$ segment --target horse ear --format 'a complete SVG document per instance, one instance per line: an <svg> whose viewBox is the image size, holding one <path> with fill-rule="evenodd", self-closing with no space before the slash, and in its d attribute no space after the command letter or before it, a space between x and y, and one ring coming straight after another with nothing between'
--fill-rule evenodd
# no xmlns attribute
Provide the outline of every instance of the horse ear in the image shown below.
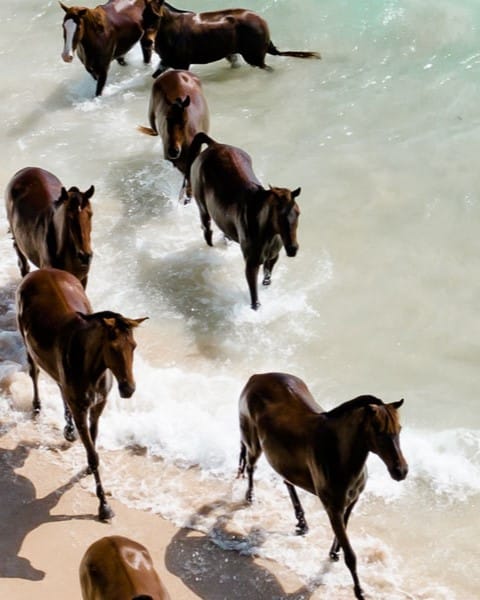
<svg viewBox="0 0 480 600"><path fill-rule="evenodd" d="M60 195L58 199L54 203L56 207L58 207L62 205L68 198L68 193L65 187L62 186Z"/></svg>
<svg viewBox="0 0 480 600"><path fill-rule="evenodd" d="M66 12L68 12L68 7L63 4L63 3L59 1L59 4L62 9Z"/></svg>
<svg viewBox="0 0 480 600"><path fill-rule="evenodd" d="M116 323L116 322L115 318L111 318L103 317L102 320L105 325L109 328L111 329L115 327Z"/></svg>
<svg viewBox="0 0 480 600"><path fill-rule="evenodd" d="M150 6L154 14L158 16L162 16L161 12L163 12L161 10L164 4L164 0L150 0Z"/></svg>
<svg viewBox="0 0 480 600"><path fill-rule="evenodd" d="M89 189L85 191L84 195L84 200L89 200L93 195L95 191L95 189L94 185L91 185Z"/></svg>
<svg viewBox="0 0 480 600"><path fill-rule="evenodd" d="M301 187L298 187L298 188L292 191L291 194L293 198L298 197L300 195L301 191Z"/></svg>
<svg viewBox="0 0 480 600"><path fill-rule="evenodd" d="M398 409L403 405L404 401L404 399L402 399L396 402L392 403L393 408Z"/></svg>
<svg viewBox="0 0 480 600"><path fill-rule="evenodd" d="M132 319L126 319L128 323L131 327L135 327L139 326L142 322L150 318L148 317L142 317L144 318Z"/></svg>
<svg viewBox="0 0 480 600"><path fill-rule="evenodd" d="M191 100L189 95L187 95L185 99L182 103L183 108L187 108L190 104L190 102Z"/></svg>
<svg viewBox="0 0 480 600"><path fill-rule="evenodd" d="M77 13L79 17L82 17L86 15L88 11L88 9L86 8L80 8Z"/></svg>

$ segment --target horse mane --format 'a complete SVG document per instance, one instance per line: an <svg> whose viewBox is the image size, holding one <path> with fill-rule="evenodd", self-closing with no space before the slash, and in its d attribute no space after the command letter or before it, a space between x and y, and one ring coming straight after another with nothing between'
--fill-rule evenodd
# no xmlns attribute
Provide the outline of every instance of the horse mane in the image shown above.
<svg viewBox="0 0 480 600"><path fill-rule="evenodd" d="M188 13L189 14L194 14L194 11L188 10L179 9L173 6L167 2L164 2L164 6L165 6L172 12L182 14Z"/></svg>
<svg viewBox="0 0 480 600"><path fill-rule="evenodd" d="M361 395L334 408L327 412L328 417L338 417L358 408L363 408L369 404L380 405L384 405L383 401L376 397L371 395Z"/></svg>
<svg viewBox="0 0 480 600"><path fill-rule="evenodd" d="M132 328L126 321L125 317L122 315L113 311L105 310L106 311L101 311L87 314L83 313L78 313L83 319L87 321L109 319L115 319L117 326L126 330Z"/></svg>

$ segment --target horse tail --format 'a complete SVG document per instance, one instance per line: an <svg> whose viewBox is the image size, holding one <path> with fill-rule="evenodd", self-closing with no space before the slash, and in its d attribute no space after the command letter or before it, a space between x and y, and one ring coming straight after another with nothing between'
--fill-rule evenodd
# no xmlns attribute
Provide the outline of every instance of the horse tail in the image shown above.
<svg viewBox="0 0 480 600"><path fill-rule="evenodd" d="M303 51L279 51L271 40L267 49L267 53L271 55L282 56L288 56L300 58L312 58L321 59L321 55L317 52Z"/></svg>
<svg viewBox="0 0 480 600"><path fill-rule="evenodd" d="M154 136L158 136L158 132L156 131L152 128L139 125L138 127L137 125L137 130L142 133L147 135Z"/></svg>
<svg viewBox="0 0 480 600"><path fill-rule="evenodd" d="M204 132L199 132L194 137L190 146L188 150L186 163L185 176L185 180L189 182L190 174L190 170L193 163L200 151L201 147L204 143L209 146L216 141L214 140Z"/></svg>
<svg viewBox="0 0 480 600"><path fill-rule="evenodd" d="M192 164L200 152L201 147L204 143L209 146L216 141L213 139L204 132L198 132L193 139L187 152L184 176L182 187L180 191L180 199L184 198L184 204L188 204L191 199L191 191L190 172Z"/></svg>

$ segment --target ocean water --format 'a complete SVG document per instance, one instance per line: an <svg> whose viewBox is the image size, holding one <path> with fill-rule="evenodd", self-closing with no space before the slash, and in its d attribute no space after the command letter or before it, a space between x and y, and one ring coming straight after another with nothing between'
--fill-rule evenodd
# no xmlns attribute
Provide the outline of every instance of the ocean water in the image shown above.
<svg viewBox="0 0 480 600"><path fill-rule="evenodd" d="M17 169L36 164L53 172L68 186L95 186L93 232L94 257L87 292L96 310L112 309L131 317L150 316L135 333L138 343L135 360L137 391L131 400L121 400L114 388L100 424L99 442L104 482L116 498L205 532L223 549L272 559L296 573L306 585L303 597L351 598L350 574L342 562L332 566L326 561L332 534L319 500L301 493L311 530L305 538L294 537L294 516L283 484L262 459L257 472L257 504L246 509L241 502L247 483L235 480L239 443L237 400L250 374L272 370L294 373L305 380L319 403L327 409L360 394L372 393L389 402L403 397L401 442L411 469L405 482L394 482L379 459L369 457L370 482L348 525L363 586L372 599L473 600L479 596L480 422L478 407L479 321L480 181L477 159L479 139L480 7L475 0L367 0L358 3L341 0L252 0L245 3L268 20L273 41L281 49L321 51L322 61L267 57L270 73L243 65L233 70L226 61L192 68L202 79L211 114L211 136L250 152L255 172L264 184L301 189L298 256L290 259L282 252L270 288L260 289L261 310L252 312L239 248L214 231L214 249L204 245L196 206L178 203L182 176L162 158L161 141L137 133L136 125L146 125L152 67L143 65L138 46L128 56L128 66L112 65L103 97L94 99L95 84L76 57L70 66L61 62L63 13L55 0L4 0L0 5L0 104L2 113L0 183L3 190ZM24 425L30 420L31 389L23 346L15 325L14 293L20 279L3 209L0 215L0 419ZM46 375L41 380L44 409L38 424L47 447L60 439L63 422L60 396ZM52 458L74 472L84 465L83 447L79 444ZM218 0L191 0L176 6L199 11L226 7ZM192 558L191 569L201 574L202 566Z"/></svg>

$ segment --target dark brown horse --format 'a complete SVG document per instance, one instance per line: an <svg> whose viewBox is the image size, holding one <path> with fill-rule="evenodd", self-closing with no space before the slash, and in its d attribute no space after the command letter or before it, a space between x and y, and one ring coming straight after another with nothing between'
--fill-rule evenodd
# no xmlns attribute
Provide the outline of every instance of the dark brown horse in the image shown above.
<svg viewBox="0 0 480 600"><path fill-rule="evenodd" d="M301 188L293 190L275 187L264 189L254 173L250 156L241 149L216 142L204 133L200 133L195 137L190 150L191 159L195 157L192 165L187 167L186 181L190 182L193 195L198 205L205 240L208 245L212 246L211 218L228 238L239 243L245 260L245 273L250 292L252 309L257 309L260 305L258 300L257 283L258 274L261 264L264 269L263 285L270 285L272 272L283 244L288 257L294 257L298 250L296 234L300 211L295 199L300 194ZM204 142L209 146L199 154L199 149Z"/></svg>
<svg viewBox="0 0 480 600"><path fill-rule="evenodd" d="M92 211L90 200L94 193L93 185L85 192L81 193L77 187L72 187L67 191L58 178L44 169L33 167L26 167L15 174L7 186L5 198L7 215L22 277L29 272L28 260L38 267L53 267L66 270L78 277L85 288L92 256L91 241L91 223Z"/></svg>
<svg viewBox="0 0 480 600"><path fill-rule="evenodd" d="M95 478L100 520L108 520L114 515L106 500L99 473L99 457L95 447L99 418L106 404L108 394L112 385L112 372L117 381L121 398L130 398L136 389L132 369L135 344L132 331L145 319L129 319L117 313L108 311L92 313L90 304L78 279L66 271L48 268L32 272L23 279L17 291L17 313L18 325L26 346L30 374L33 384L33 407L36 414L41 406L38 391L38 374L40 368L53 378L59 386L65 409L66 426L63 434L68 441L75 439L73 420L86 450L89 468Z"/></svg>
<svg viewBox="0 0 480 600"><path fill-rule="evenodd" d="M153 84L150 97L149 108L149 116L150 128L139 127L140 132L152 135L160 135L162 140L165 158L171 161L181 172L185 174L188 151L194 137L200 131L208 132L209 126L209 111L200 80L197 76L185 70L167 70L158 77Z"/></svg>
<svg viewBox="0 0 480 600"><path fill-rule="evenodd" d="M82 596L82 600L170 600L170 596L155 570L152 559L146 547L133 540L122 536L114 535L99 539L87 549L81 561L79 571Z"/></svg>
<svg viewBox="0 0 480 600"><path fill-rule="evenodd" d="M230 9L199 13L178 10L162 0L151 0L151 10L160 17L155 38L155 50L159 55L161 60L154 77L169 67L187 70L191 64L204 64L226 58L234 65L236 54L240 54L248 64L264 69L271 69L265 63L265 54L306 58L321 58L318 52L294 51L279 51L271 40L267 22L255 12L245 9Z"/></svg>
<svg viewBox="0 0 480 600"><path fill-rule="evenodd" d="M294 486L298 486L319 497L327 513L335 536L329 555L332 560L338 560L339 548L343 549L345 562L351 573L354 583L355 598L364 600L356 569L356 557L348 539L346 529L351 512L366 484L367 474L365 463L369 452L377 454L385 464L393 480L400 481L407 477L408 467L400 448L399 435L401 429L397 412L404 400L388 404L371 395L360 396L327 412L317 404L304 382L295 376L283 373L265 373L251 376L241 394L239 405L241 437L239 476L246 470L248 475L247 502L253 500L253 475L256 463L263 450L269 463L284 479L291 498L297 520L297 532L303 535L308 529L303 510Z"/></svg>
<svg viewBox="0 0 480 600"><path fill-rule="evenodd" d="M72 62L75 51L87 70L97 82L96 95L100 95L105 85L110 64L115 58L120 65L126 65L124 55L140 40L144 62L149 63L151 59L155 28L158 19L151 11L149 5L150 0L111 0L92 9L80 6L67 7L60 1L60 6L65 12L63 27L64 47L62 53L62 57L65 62Z"/></svg>

